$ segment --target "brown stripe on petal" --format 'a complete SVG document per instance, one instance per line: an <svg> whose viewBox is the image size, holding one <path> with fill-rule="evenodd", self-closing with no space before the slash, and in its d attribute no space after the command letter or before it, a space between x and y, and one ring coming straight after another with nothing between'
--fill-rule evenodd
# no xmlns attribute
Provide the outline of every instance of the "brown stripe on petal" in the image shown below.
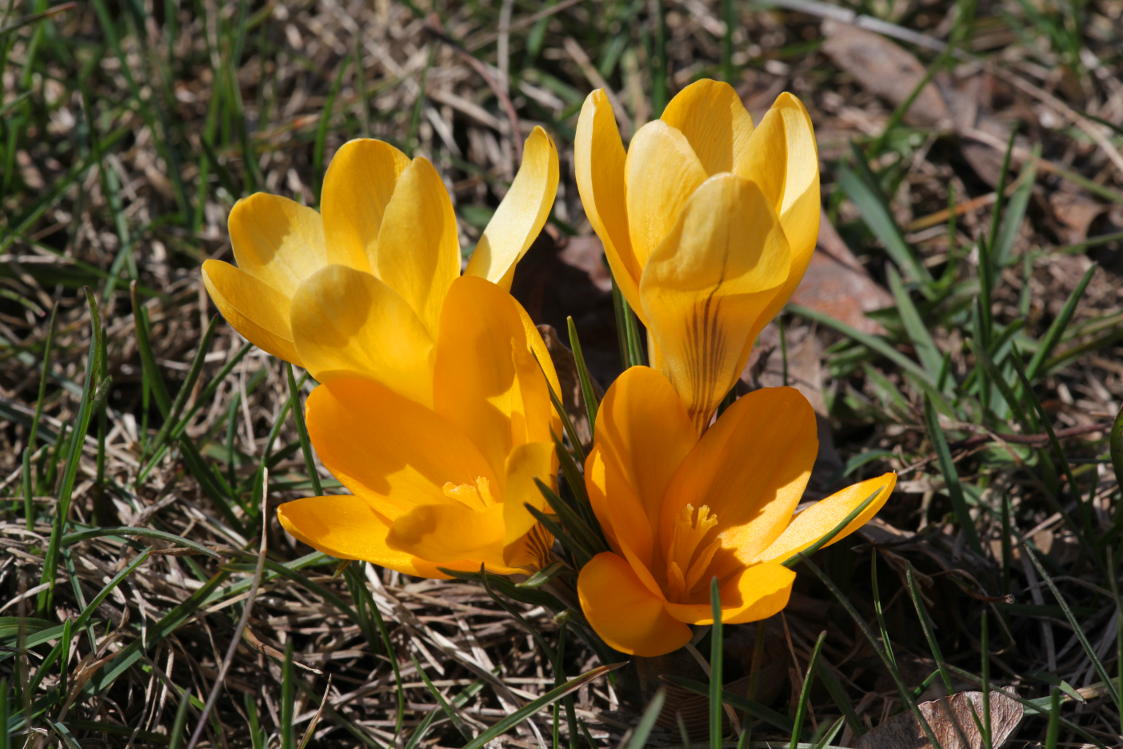
<svg viewBox="0 0 1123 749"><path fill-rule="evenodd" d="M527 534L527 548L534 560L535 570L545 569L553 560L553 552L554 538L541 523L536 523Z"/></svg>
<svg viewBox="0 0 1123 749"><path fill-rule="evenodd" d="M709 402L719 376L723 349L726 344L725 335L719 323L723 298L716 296L716 286L701 304L694 307L687 329L687 371L690 389L688 411L699 432L704 431L714 407Z"/></svg>

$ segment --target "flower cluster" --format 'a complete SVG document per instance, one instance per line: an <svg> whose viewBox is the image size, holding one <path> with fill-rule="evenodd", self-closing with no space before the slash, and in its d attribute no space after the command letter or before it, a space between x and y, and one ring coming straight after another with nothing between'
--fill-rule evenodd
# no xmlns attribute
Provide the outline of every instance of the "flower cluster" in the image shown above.
<svg viewBox="0 0 1123 749"><path fill-rule="evenodd" d="M526 141L521 167L462 271L457 222L448 192L431 163L376 140L351 140L336 153L325 176L320 213L281 197L259 193L237 203L228 219L236 266L212 260L202 266L207 291L231 325L259 347L307 370L319 383L306 400L307 429L318 456L351 494L303 498L281 505L277 515L289 534L323 552L429 578L464 573L524 574L571 565L583 617L606 643L622 652L649 656L670 652L692 639L691 625L712 624L711 586L716 579L722 622L748 622L774 615L787 604L795 574L785 562L855 531L883 506L896 482L893 473L863 481L797 512L817 451L815 415L805 398L792 388L764 388L742 396L715 418L715 412L737 382L759 333L787 301L806 269L815 245L820 207L818 161L811 120L798 98L783 93L756 127L732 87L704 79L679 92L658 120L639 127L625 150L606 93L592 92L580 113L574 147L576 186L621 293L646 330L651 367L633 366L618 377L601 399L579 494L602 546L579 556L566 547L557 500L559 457L581 456L582 446L562 443L562 416L553 408L559 383L541 334L509 291L513 272L547 220L559 180L557 149L540 127Z"/></svg>

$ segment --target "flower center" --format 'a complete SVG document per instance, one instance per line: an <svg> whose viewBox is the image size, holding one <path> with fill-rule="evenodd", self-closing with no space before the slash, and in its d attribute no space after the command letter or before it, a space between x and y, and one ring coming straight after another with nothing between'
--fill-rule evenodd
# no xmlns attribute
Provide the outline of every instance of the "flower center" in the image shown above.
<svg viewBox="0 0 1123 749"><path fill-rule="evenodd" d="M446 482L442 488L444 495L470 508L481 510L496 504L491 493L489 480L485 477L477 476L473 483L464 483L456 484L452 482Z"/></svg>
<svg viewBox="0 0 1123 749"><path fill-rule="evenodd" d="M673 602L693 602L700 594L699 588L708 583L707 572L716 553L721 548L716 527L719 522L707 504L696 508L688 503L680 512L675 521L669 542L666 546L666 584L665 591L669 600Z"/></svg>

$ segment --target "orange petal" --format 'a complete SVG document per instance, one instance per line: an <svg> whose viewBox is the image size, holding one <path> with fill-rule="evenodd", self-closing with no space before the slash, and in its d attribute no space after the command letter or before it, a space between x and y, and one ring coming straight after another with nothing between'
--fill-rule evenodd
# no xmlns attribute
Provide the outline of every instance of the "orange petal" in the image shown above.
<svg viewBox="0 0 1123 749"><path fill-rule="evenodd" d="M505 530L504 545L509 546L517 541L539 522L526 508L526 504L544 512L552 512L535 480L539 481L551 488L556 488L557 458L554 442L536 442L516 446L507 458L505 482L502 488L502 498Z"/></svg>
<svg viewBox="0 0 1123 749"><path fill-rule="evenodd" d="M697 446L683 461L668 490L661 517L662 538L670 538L676 516L686 504L708 505L717 518L723 547L733 551L732 566L746 563L775 539L786 526L805 489L818 448L815 414L805 397L792 387L761 389L744 395L734 403L702 437ZM722 579L733 570L719 567L713 572Z"/></svg>
<svg viewBox="0 0 1123 749"><path fill-rule="evenodd" d="M574 143L574 171L578 190L586 214L593 229L601 240L614 278L622 293L634 310L639 304L638 287L642 266L634 254L628 228L625 173L625 152L610 101L603 90L598 89L588 95L580 111Z"/></svg>
<svg viewBox="0 0 1123 749"><path fill-rule="evenodd" d="M393 195L386 207L378 235L376 256L373 261L377 276L406 300L430 333L435 336L442 305L449 286L460 274L460 257L456 219L448 192L435 169L428 160L418 157L399 176Z"/></svg>
<svg viewBox="0 0 1123 749"><path fill-rule="evenodd" d="M257 193L236 202L227 221L235 258L239 268L285 296L291 296L302 281L324 265L327 261L322 219L316 211L286 198L266 193Z"/></svg>
<svg viewBox="0 0 1123 749"><path fill-rule="evenodd" d="M481 564L493 570L497 564L505 568L502 559L504 531L503 517L504 509L500 503L484 508L472 508L456 502L419 506L393 520L387 539L388 546L442 566L462 560L475 560L477 568Z"/></svg>
<svg viewBox="0 0 1123 749"><path fill-rule="evenodd" d="M582 609L590 624L603 641L615 649L624 653L650 657L667 653L677 649L688 643L692 635L691 628L667 614L664 601L650 591L642 584L626 561L615 553L605 552L595 556L580 571L578 581L578 593Z"/></svg>
<svg viewBox="0 0 1123 749"><path fill-rule="evenodd" d="M735 155L747 149L749 139L753 131L752 119L733 87L725 82L703 79L691 84L678 93L668 104L661 117L664 122L682 132L693 148L708 175L733 171Z"/></svg>
<svg viewBox="0 0 1123 749"><path fill-rule="evenodd" d="M681 401L665 377L657 371L646 367L632 367L619 376L602 399L596 419L595 450L604 467L590 463L594 471L590 498L597 516L622 546L629 546L646 565L652 564L653 534L668 485L680 464L698 439Z"/></svg>
<svg viewBox="0 0 1123 749"><path fill-rule="evenodd" d="M434 371L434 407L472 439L488 459L496 474L503 475L508 455L515 446L530 442L552 442L550 427L557 423L541 367L532 354L523 310L509 293L481 278L465 275L454 282L446 297L436 349Z"/></svg>
<svg viewBox="0 0 1123 749"><path fill-rule="evenodd" d="M389 547L386 542L388 527L386 521L367 500L353 495L333 495L306 498L284 503L277 508L278 519L287 532L299 540L324 553L340 559L363 560L408 574L432 578L447 578L433 564Z"/></svg>
<svg viewBox="0 0 1123 749"><path fill-rule="evenodd" d="M823 547L828 546L849 535L864 525L884 506L896 484L896 473L888 473L857 483L813 504L798 514L775 540L754 558L764 562L782 562L806 549L831 532L853 511L872 495L877 494L868 506L842 530Z"/></svg>
<svg viewBox="0 0 1123 749"><path fill-rule="evenodd" d="M475 446L452 424L432 411L372 381L358 378L340 378L315 388L306 401L306 419L312 443L324 465L355 494L377 500L379 511L391 521L419 505L452 502L445 492L446 484L474 484L480 476L495 485L495 477Z"/></svg>
<svg viewBox="0 0 1123 749"><path fill-rule="evenodd" d="M206 260L202 267L203 281L210 297L229 324L243 336L260 348L275 356L300 366L302 362L293 341L289 317L291 302L287 296L242 270L222 261Z"/></svg>
<svg viewBox="0 0 1123 749"><path fill-rule="evenodd" d="M408 157L390 144L374 139L354 139L343 145L332 158L324 178L321 205L330 261L361 270L374 271L378 238L385 209L391 198L400 174L409 164Z"/></svg>
<svg viewBox="0 0 1123 749"><path fill-rule="evenodd" d="M729 173L711 177L691 195L675 227L649 260L640 285L644 316L655 355L652 363L666 374L683 399L699 431L709 422L713 411L739 377L747 360L752 340L748 337L767 305L788 276L790 267L788 248L775 214L756 184Z"/></svg>
<svg viewBox="0 0 1123 749"><path fill-rule="evenodd" d="M524 144L522 163L509 189L484 230L466 268L466 274L482 277L506 289L510 289L515 266L538 236L548 217L556 195L559 177L558 155L553 141L541 127L536 126Z"/></svg>
<svg viewBox="0 0 1123 749"><path fill-rule="evenodd" d="M638 130L630 143L625 165L627 185L627 220L635 258L641 267L646 265L650 256L671 232L678 221L688 198L707 178L706 172L685 136L661 120L646 123Z"/></svg>
<svg viewBox="0 0 1123 749"><path fill-rule="evenodd" d="M719 594L722 605L722 622L728 624L735 624L761 620L776 614L787 605L795 578L795 573L779 564L756 564L744 568L720 586ZM667 612L684 623L698 625L713 625L712 605L707 602L696 604L681 604L667 603Z"/></svg>
<svg viewBox="0 0 1123 749"><path fill-rule="evenodd" d="M340 376L362 376L374 379L406 397L427 406L432 400L431 360L433 345L428 333L409 305L391 288L368 273L339 265L330 265L317 273L299 288L292 303L292 334L303 365L321 382Z"/></svg>

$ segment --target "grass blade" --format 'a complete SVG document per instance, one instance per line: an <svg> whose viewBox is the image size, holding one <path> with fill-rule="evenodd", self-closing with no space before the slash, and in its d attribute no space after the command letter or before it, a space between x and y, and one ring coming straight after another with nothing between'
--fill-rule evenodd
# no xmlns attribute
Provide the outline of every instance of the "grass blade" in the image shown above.
<svg viewBox="0 0 1123 749"><path fill-rule="evenodd" d="M556 688L552 689L545 694L521 707L466 744L463 749L482 749L491 741L503 735L539 711L598 678L623 666L623 662L596 667Z"/></svg>

